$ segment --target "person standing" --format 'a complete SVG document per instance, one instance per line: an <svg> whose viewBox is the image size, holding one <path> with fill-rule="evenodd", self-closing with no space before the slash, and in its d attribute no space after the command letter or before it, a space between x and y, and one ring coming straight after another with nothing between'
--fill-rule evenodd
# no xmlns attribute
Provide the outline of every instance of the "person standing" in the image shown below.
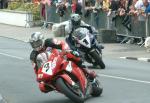
<svg viewBox="0 0 150 103"><path fill-rule="evenodd" d="M78 2L78 0L72 0L72 6L71 4L72 8L72 13L76 13L77 14L82 15L82 7L81 3Z"/></svg>
<svg viewBox="0 0 150 103"><path fill-rule="evenodd" d="M8 7L8 0L0 0L0 8L3 9Z"/></svg>

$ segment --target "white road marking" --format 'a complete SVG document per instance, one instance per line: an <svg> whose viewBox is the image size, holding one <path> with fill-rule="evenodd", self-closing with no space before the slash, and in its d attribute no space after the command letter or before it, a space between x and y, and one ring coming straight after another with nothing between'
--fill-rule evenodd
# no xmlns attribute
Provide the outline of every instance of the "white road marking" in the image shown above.
<svg viewBox="0 0 150 103"><path fill-rule="evenodd" d="M0 101L3 99L0 93Z"/></svg>
<svg viewBox="0 0 150 103"><path fill-rule="evenodd" d="M138 60L143 61L148 61L150 58L138 58Z"/></svg>
<svg viewBox="0 0 150 103"><path fill-rule="evenodd" d="M129 81L141 83L148 84L150 84L150 81L146 81L134 79L121 77L117 76L114 76L102 74L98 74L98 76L108 77L111 78L124 80Z"/></svg>
<svg viewBox="0 0 150 103"><path fill-rule="evenodd" d="M7 103L5 99L4 101L4 99L0 93L0 103Z"/></svg>
<svg viewBox="0 0 150 103"><path fill-rule="evenodd" d="M144 58L132 57L121 57L119 58L125 59L136 60L143 61L150 62L150 58Z"/></svg>
<svg viewBox="0 0 150 103"><path fill-rule="evenodd" d="M119 58L126 59L126 57L125 57L121 57Z"/></svg>
<svg viewBox="0 0 150 103"><path fill-rule="evenodd" d="M0 52L0 55L9 56L7 57L15 58L20 60L24 60L24 58L12 55L11 55L4 53Z"/></svg>

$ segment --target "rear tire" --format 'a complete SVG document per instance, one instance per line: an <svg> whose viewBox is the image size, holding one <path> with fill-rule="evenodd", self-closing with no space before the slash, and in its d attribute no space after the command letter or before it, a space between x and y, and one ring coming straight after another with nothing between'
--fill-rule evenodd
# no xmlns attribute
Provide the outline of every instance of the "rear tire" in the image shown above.
<svg viewBox="0 0 150 103"><path fill-rule="evenodd" d="M84 97L82 93L82 96L80 96L75 93L69 88L71 86L68 87L64 80L62 78L58 78L56 82L56 84L60 91L73 101L76 103L84 103ZM68 85L69 85L69 84L68 83Z"/></svg>

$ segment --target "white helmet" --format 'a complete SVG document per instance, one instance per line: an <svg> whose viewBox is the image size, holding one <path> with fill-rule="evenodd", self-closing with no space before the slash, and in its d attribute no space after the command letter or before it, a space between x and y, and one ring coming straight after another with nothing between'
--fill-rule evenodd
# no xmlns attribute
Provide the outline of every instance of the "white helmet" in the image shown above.
<svg viewBox="0 0 150 103"><path fill-rule="evenodd" d="M71 17L71 22L73 26L73 27L78 28L76 27L80 27L81 21L81 16L78 14L72 14Z"/></svg>
<svg viewBox="0 0 150 103"><path fill-rule="evenodd" d="M44 40L44 35L39 32L33 32L35 33L31 34L31 39L30 37L29 42L32 47L35 51L38 51L42 49L43 48Z"/></svg>

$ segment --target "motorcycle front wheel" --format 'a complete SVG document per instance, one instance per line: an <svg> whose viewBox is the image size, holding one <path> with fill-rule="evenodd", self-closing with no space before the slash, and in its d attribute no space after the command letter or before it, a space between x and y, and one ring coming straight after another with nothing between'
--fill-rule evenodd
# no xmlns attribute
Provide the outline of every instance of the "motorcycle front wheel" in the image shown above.
<svg viewBox="0 0 150 103"><path fill-rule="evenodd" d="M99 66L100 66L101 69L105 69L105 65L102 59L102 54L99 54L95 51L97 50L94 51L90 53L91 57L95 60L95 64Z"/></svg>
<svg viewBox="0 0 150 103"><path fill-rule="evenodd" d="M103 89L101 84L96 78L95 83L92 84L92 91L91 95L94 97L96 97L101 96L101 95L103 91Z"/></svg>
<svg viewBox="0 0 150 103"><path fill-rule="evenodd" d="M57 88L59 88L59 90L74 102L77 103L84 103L84 97L81 91L82 90L76 89L69 84L65 82L62 78L58 78L56 81Z"/></svg>

